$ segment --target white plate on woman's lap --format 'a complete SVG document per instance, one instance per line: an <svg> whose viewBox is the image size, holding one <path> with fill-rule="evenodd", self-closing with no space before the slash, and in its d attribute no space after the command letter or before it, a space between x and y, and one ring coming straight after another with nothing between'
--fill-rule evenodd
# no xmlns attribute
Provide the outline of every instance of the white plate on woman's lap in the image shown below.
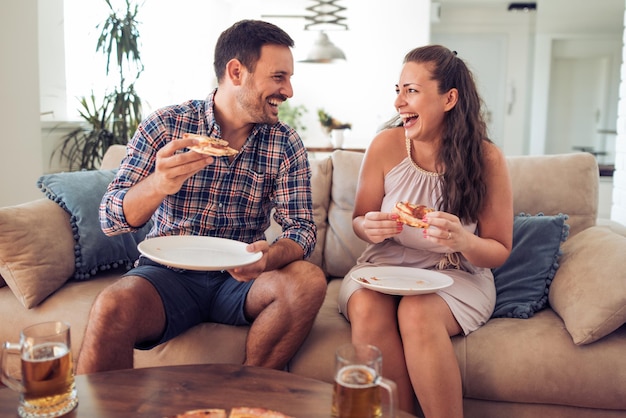
<svg viewBox="0 0 626 418"><path fill-rule="evenodd" d="M351 278L366 288L391 295L411 295L432 293L452 285L453 279L445 274L431 270L407 267L395 266L365 266L352 271Z"/></svg>
<svg viewBox="0 0 626 418"><path fill-rule="evenodd" d="M190 270L207 271L225 270L254 263L263 257L261 252L250 253L245 249L248 244L234 240L203 236L165 236L147 239L138 244L138 249L141 254L158 263L172 267Z"/></svg>

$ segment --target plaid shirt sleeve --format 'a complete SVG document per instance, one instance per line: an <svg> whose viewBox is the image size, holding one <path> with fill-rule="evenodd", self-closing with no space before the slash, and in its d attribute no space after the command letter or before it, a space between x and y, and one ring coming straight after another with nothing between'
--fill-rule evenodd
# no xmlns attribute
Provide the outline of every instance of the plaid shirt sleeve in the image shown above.
<svg viewBox="0 0 626 418"><path fill-rule="evenodd" d="M127 221L123 209L123 199L130 188L147 176L154 170L154 165L157 150L168 142L171 138L162 120L162 115L167 112L165 111L156 112L146 118L140 125L127 147L126 155L119 168L116 176L109 186L100 203L99 214L101 229L107 235L114 235L126 232L133 232L142 227L132 227Z"/></svg>
<svg viewBox="0 0 626 418"><path fill-rule="evenodd" d="M281 174L276 183L274 200L276 209L274 218L278 224L282 226L282 234L276 239L285 238L293 240L303 248L305 259L312 254L316 244L317 229L313 217L311 190L311 170L306 149L302 147L287 148L287 157L281 169Z"/></svg>

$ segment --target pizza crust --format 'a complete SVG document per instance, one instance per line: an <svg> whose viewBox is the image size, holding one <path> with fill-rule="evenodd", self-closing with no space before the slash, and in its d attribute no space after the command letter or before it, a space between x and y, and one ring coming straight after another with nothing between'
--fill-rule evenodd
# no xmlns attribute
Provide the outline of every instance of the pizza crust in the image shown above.
<svg viewBox="0 0 626 418"><path fill-rule="evenodd" d="M229 418L286 418L293 418L286 415L276 411L268 410L264 408L237 407L232 409L230 413Z"/></svg>
<svg viewBox="0 0 626 418"><path fill-rule="evenodd" d="M238 154L239 151L228 146L228 142L222 139L195 134L185 133L182 138L198 139L201 143L189 147L190 150L196 152L213 156L232 156Z"/></svg>

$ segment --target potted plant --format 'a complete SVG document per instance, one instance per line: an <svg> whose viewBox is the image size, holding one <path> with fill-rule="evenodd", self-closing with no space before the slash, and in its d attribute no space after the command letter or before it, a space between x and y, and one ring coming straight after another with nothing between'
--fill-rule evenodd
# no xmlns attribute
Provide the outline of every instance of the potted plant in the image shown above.
<svg viewBox="0 0 626 418"><path fill-rule="evenodd" d="M345 123L341 122L333 117L329 114L324 111L324 109L318 109L318 118L322 126L329 135L333 129L337 129L341 130L346 129L351 129L351 123Z"/></svg>
<svg viewBox="0 0 626 418"><path fill-rule="evenodd" d="M351 129L351 124L341 122L333 117L327 113L322 109L318 109L318 118L324 130L330 135L331 143L334 148L342 148L343 144L344 136L344 129Z"/></svg>
<svg viewBox="0 0 626 418"><path fill-rule="evenodd" d="M289 101L285 101L279 106L278 115L278 119L287 124L299 133L305 132L306 128L302 121L303 114L309 111L304 105L300 104L301 105L292 106Z"/></svg>
<svg viewBox="0 0 626 418"><path fill-rule="evenodd" d="M104 0L110 9L110 14L101 25L101 33L97 42L96 51L101 51L106 57L106 74L117 81L112 92L106 93L101 104L97 104L93 91L89 98L81 97L79 113L87 124L74 130L62 138L62 142L52 155L59 151L60 159L67 161L69 170L94 169L98 167L107 148L114 144L126 144L134 133L142 117L142 102L134 87L135 83L144 69L139 52L139 35L137 18L139 7L130 0L125 0L125 9L121 14L116 11L109 0ZM112 73L111 63L115 60L116 72Z"/></svg>

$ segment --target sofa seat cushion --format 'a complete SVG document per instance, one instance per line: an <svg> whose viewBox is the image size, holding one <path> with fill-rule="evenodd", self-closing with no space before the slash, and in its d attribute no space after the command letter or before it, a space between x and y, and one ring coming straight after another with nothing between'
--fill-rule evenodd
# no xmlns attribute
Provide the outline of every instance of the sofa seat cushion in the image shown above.
<svg viewBox="0 0 626 418"><path fill-rule="evenodd" d="M623 389L626 385L626 357L623 350L626 343L626 325L599 341L585 346L575 345L560 318L552 309L544 309L528 319L504 318L491 319L486 325L465 337L454 337L453 342L462 373L464 396L468 398L506 402L521 402L568 405L575 407L614 409L626 409L626 400Z"/></svg>
<svg viewBox="0 0 626 418"><path fill-rule="evenodd" d="M18 342L20 330L35 323L54 320L65 321L71 325L72 354L75 362L83 339L89 312L97 294L103 289L114 282L119 274L115 270L101 275L96 279L86 282L68 281L58 290L45 300L45 302L31 309L25 309L9 288L0 288L0 318L2 318L2 326L0 326L0 341Z"/></svg>
<svg viewBox="0 0 626 418"><path fill-rule="evenodd" d="M245 357L245 343L249 327L245 326L236 327L213 323L203 323L192 328L177 337L150 350L134 350L135 367L150 367L163 364L171 365L213 363L230 363L241 364ZM349 324L338 311L336 302L341 280L331 280L327 289L327 295L317 316L312 330L287 367L289 371L301 375L332 383L334 376L334 352L337 346L350 341L351 335Z"/></svg>
<svg viewBox="0 0 626 418"><path fill-rule="evenodd" d="M334 354L337 347L351 341L351 331L349 323L339 312L337 304L337 299L342 279L331 279L328 285L325 299L317 316L312 330L303 344L290 362L289 371L301 375L314 378L329 383L334 383Z"/></svg>
<svg viewBox="0 0 626 418"><path fill-rule="evenodd" d="M215 323L203 323L193 327L175 338L148 350L134 350L134 367L138 368L165 365L202 364L213 363L225 363L242 364L245 358L245 343L249 329L249 326L232 326Z"/></svg>

